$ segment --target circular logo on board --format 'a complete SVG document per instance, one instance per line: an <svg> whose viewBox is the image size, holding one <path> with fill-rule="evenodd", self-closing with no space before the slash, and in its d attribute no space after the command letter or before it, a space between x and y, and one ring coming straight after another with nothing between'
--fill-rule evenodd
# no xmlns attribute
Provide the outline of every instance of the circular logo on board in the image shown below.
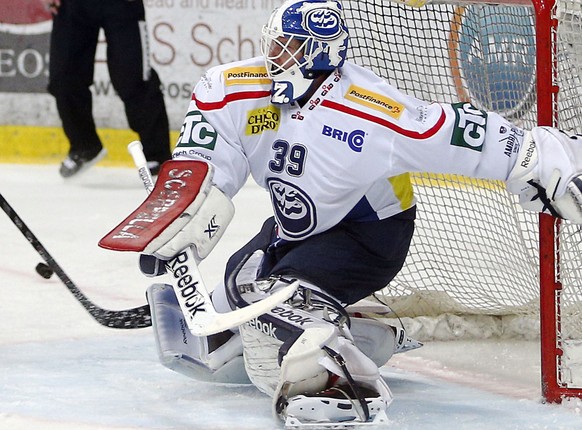
<svg viewBox="0 0 582 430"><path fill-rule="evenodd" d="M455 83L459 97L485 110L498 112L508 118L520 118L530 109L535 101L536 71L534 20L532 13L528 8L506 6L472 5L458 8L451 29L451 42L450 55Z"/></svg>

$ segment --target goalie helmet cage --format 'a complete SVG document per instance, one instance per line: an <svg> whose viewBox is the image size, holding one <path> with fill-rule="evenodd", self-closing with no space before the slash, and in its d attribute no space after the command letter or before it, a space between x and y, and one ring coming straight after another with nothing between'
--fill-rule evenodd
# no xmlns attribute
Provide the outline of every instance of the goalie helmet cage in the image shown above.
<svg viewBox="0 0 582 430"><path fill-rule="evenodd" d="M525 213L501 183L448 175L413 174L412 178L419 206L416 231L405 267L383 292L383 297L402 320L421 316L456 315L471 317L480 324L492 321L479 335L485 337L494 332L502 336L540 337L542 394L547 402L559 402L564 398L582 396L582 262L579 248L582 238L579 226L547 216ZM500 113L522 128L529 129L536 125L553 125L580 134L582 114L582 0L563 0L441 1L425 4L423 0L408 0L409 5L385 0L343 1L351 36L351 60L373 70L404 92L424 100L453 103L468 102L481 109ZM505 143L507 151L514 150L512 141ZM439 337L434 328L425 336Z"/></svg>

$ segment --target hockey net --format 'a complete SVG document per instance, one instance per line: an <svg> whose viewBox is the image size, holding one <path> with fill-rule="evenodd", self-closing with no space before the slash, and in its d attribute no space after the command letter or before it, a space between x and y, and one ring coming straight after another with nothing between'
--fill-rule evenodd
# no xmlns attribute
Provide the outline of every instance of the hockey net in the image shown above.
<svg viewBox="0 0 582 430"><path fill-rule="evenodd" d="M551 217L524 212L501 183L460 177L417 174L413 178L418 201L417 227L405 268L383 292L383 296L413 335L422 340L472 335L471 320L480 338L491 336L517 336L540 339L542 346L542 374L545 399L558 402L562 396L580 396L582 384L582 236L580 227ZM343 1L351 31L351 60L373 70L404 92L428 101L450 102L469 101L481 109L499 112L517 125L529 129L536 125L554 125L571 132L582 133L582 0L504 0L498 4L493 1L441 1L420 5L425 0L408 0L413 6L385 0ZM442 318L448 318L449 324L442 324Z"/></svg>

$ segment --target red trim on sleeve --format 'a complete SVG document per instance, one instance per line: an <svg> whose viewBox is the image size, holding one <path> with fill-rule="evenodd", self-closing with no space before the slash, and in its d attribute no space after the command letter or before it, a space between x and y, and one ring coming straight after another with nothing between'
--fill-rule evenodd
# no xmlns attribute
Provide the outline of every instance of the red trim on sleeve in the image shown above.
<svg viewBox="0 0 582 430"><path fill-rule="evenodd" d="M419 132L405 129L393 123L386 120L358 110L349 107L329 100L323 100L321 104L322 106L370 121L388 128L404 136L415 139L426 139L431 137L438 132L443 125L446 117L444 110L442 110L441 115L433 127L423 132Z"/></svg>
<svg viewBox="0 0 582 430"><path fill-rule="evenodd" d="M266 97L270 97L271 93L270 91L245 91L241 92L227 94L222 100L214 102L203 102L195 98L195 94L192 94L192 100L195 101L197 106L202 110L208 111L211 110L221 109L231 102L241 100L262 98Z"/></svg>

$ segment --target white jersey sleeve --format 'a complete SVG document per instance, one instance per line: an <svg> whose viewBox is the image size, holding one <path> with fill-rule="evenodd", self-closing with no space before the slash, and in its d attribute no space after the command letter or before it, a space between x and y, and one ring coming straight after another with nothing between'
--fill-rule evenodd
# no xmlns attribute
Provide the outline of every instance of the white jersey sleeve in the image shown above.
<svg viewBox="0 0 582 430"><path fill-rule="evenodd" d="M250 171L246 156L236 133L238 118L233 118L226 102L227 98L224 82L223 67L216 67L206 72L194 88L188 110L183 122L177 144L173 154L173 158L198 158L210 163L215 167L215 171L213 180L216 186L227 195L232 198L245 183Z"/></svg>
<svg viewBox="0 0 582 430"><path fill-rule="evenodd" d="M368 135L382 134L384 144L375 145L366 161L372 164L380 163L386 168L389 175L405 172L422 172L465 175L478 178L506 180L515 162L517 152L525 132L496 113L483 111L467 103L444 104L427 102L405 95L368 70L350 65L344 70L344 76L351 82L344 94L344 109L355 117L368 118L377 125Z"/></svg>

